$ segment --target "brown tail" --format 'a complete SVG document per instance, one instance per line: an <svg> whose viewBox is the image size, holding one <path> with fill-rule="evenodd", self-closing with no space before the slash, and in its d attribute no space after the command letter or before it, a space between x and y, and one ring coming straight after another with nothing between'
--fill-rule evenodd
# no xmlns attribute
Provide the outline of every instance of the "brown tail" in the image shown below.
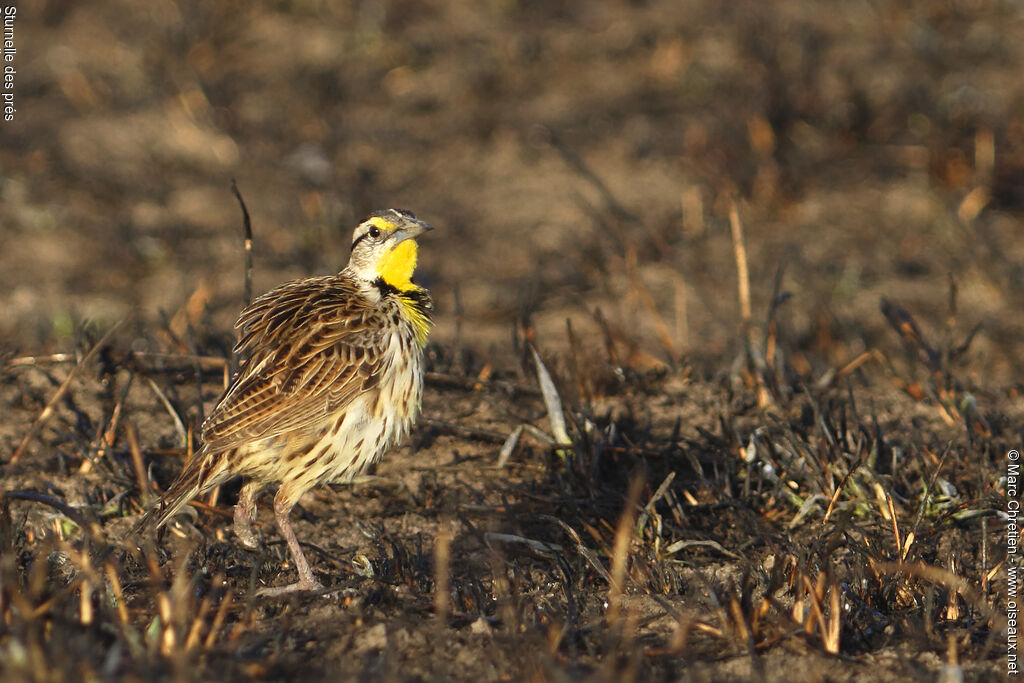
<svg viewBox="0 0 1024 683"><path fill-rule="evenodd" d="M131 534L140 534L153 525L157 528L162 526L179 512L186 505L195 498L202 495L230 478L233 474L224 466L221 458L215 459L207 454L200 453L195 456L169 488L132 529Z"/></svg>

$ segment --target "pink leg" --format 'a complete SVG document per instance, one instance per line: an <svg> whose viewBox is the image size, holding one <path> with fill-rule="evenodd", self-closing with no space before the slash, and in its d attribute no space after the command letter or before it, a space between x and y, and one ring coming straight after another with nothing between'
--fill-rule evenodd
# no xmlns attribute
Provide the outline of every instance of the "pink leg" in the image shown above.
<svg viewBox="0 0 1024 683"><path fill-rule="evenodd" d="M302 551L288 518L295 502L288 497L288 490L286 486L282 486L275 497L274 508L276 521L281 535L285 540L294 561L299 577L299 582L280 587L267 587L259 590L258 594L262 596L273 596L298 591L310 591L322 589L322 585L315 577Z"/></svg>

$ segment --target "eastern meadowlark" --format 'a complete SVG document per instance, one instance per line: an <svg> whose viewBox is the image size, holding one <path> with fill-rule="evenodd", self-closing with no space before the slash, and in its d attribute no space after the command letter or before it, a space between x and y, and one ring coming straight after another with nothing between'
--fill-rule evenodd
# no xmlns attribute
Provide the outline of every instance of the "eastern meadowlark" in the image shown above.
<svg viewBox="0 0 1024 683"><path fill-rule="evenodd" d="M262 589L264 595L320 588L289 523L289 512L305 492L321 483L350 479L377 460L409 431L420 409L423 385L423 350L431 322L432 302L428 291L412 282L418 251L416 238L433 228L407 211L390 209L374 213L354 230L348 266L338 274L291 281L257 298L238 318L240 367L201 430L203 445L162 497L135 527L137 533L153 523L161 527L191 500L238 474L245 478L234 513L234 530L244 545L254 549L258 544L253 528L258 493L269 485L278 484L273 506L277 525L294 561L300 580L288 586Z"/></svg>

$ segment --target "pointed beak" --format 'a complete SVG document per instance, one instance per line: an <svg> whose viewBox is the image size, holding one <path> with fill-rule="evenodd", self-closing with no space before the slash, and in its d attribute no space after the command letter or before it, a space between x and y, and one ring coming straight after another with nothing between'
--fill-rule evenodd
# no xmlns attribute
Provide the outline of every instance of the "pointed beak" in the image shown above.
<svg viewBox="0 0 1024 683"><path fill-rule="evenodd" d="M400 243L408 239L414 239L435 228L429 224L416 218L405 218L400 226L391 236L392 246L396 246Z"/></svg>

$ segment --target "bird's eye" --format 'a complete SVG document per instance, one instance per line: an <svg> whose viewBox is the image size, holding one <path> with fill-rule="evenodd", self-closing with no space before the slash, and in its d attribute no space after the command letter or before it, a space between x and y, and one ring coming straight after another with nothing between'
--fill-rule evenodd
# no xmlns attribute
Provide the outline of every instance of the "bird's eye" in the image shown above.
<svg viewBox="0 0 1024 683"><path fill-rule="evenodd" d="M377 227L371 227L368 233L370 237L375 239L376 238L380 236L381 232Z"/></svg>

